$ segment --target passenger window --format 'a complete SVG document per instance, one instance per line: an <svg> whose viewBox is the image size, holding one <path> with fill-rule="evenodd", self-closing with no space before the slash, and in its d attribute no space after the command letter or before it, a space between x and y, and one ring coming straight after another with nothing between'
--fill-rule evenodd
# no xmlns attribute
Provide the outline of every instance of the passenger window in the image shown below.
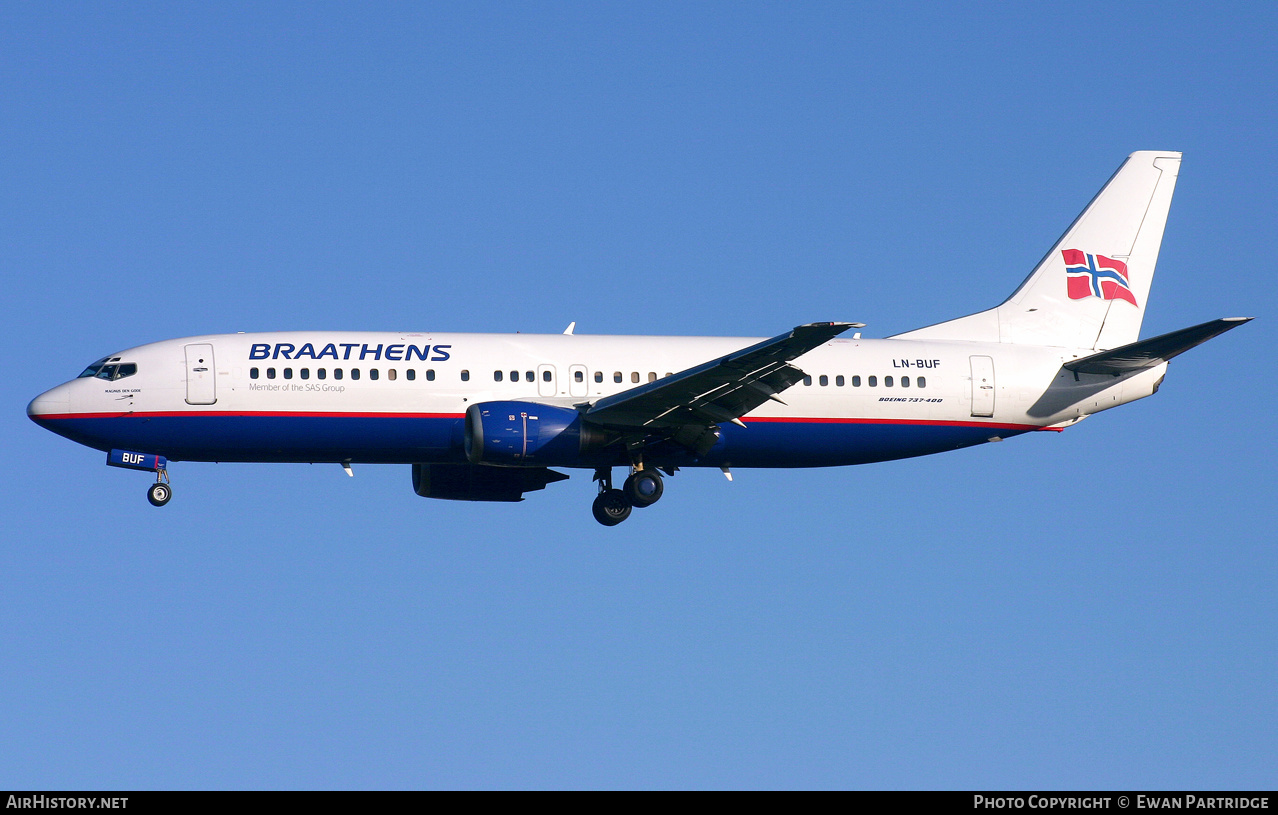
<svg viewBox="0 0 1278 815"><path fill-rule="evenodd" d="M284 379L289 380L293 379L293 369L290 367L284 369L283 374Z"/></svg>
<svg viewBox="0 0 1278 815"><path fill-rule="evenodd" d="M619 371L615 371L613 377L615 383L621 383L623 380L623 374Z"/></svg>
<svg viewBox="0 0 1278 815"><path fill-rule="evenodd" d="M276 370L272 367L267 369L266 373L268 379L276 379Z"/></svg>
<svg viewBox="0 0 1278 815"><path fill-rule="evenodd" d="M658 378L656 372L648 372L648 382L655 382Z"/></svg>
<svg viewBox="0 0 1278 815"><path fill-rule="evenodd" d="M542 371L542 378L544 382L552 382L552 374L550 370Z"/></svg>
<svg viewBox="0 0 1278 815"><path fill-rule="evenodd" d="M510 373L510 381L514 383L518 383L520 378L518 370L511 370Z"/></svg>
<svg viewBox="0 0 1278 815"><path fill-rule="evenodd" d="M884 381L884 387L893 387L893 376L885 376Z"/></svg>
<svg viewBox="0 0 1278 815"><path fill-rule="evenodd" d="M837 375L835 381L837 387L843 387L845 384L845 379L843 375Z"/></svg>
<svg viewBox="0 0 1278 815"><path fill-rule="evenodd" d="M631 377L631 383L640 383L640 376L638 372L632 372Z"/></svg>
<svg viewBox="0 0 1278 815"><path fill-rule="evenodd" d="M818 382L819 381L820 386L825 387L829 385L828 375L820 375Z"/></svg>
<svg viewBox="0 0 1278 815"><path fill-rule="evenodd" d="M360 371L358 368L350 369L349 378L352 380L360 380Z"/></svg>
<svg viewBox="0 0 1278 815"><path fill-rule="evenodd" d="M805 386L812 386L813 381L811 376L805 376L803 381Z"/></svg>
<svg viewBox="0 0 1278 815"><path fill-rule="evenodd" d="M926 381L925 377L919 376L921 377L917 377L916 382L918 388L922 388L926 387Z"/></svg>
<svg viewBox="0 0 1278 815"><path fill-rule="evenodd" d="M603 375L601 371L596 371L594 374L594 379L595 383L602 383L603 379Z"/></svg>
<svg viewBox="0 0 1278 815"><path fill-rule="evenodd" d="M343 369L338 368L334 370L333 376L335 380L341 380L343 377Z"/></svg>
<svg viewBox="0 0 1278 815"><path fill-rule="evenodd" d="M375 368L369 370L369 376L370 380L379 380L379 370Z"/></svg>
<svg viewBox="0 0 1278 815"><path fill-rule="evenodd" d="M300 371L300 378L304 380L308 380L310 376L310 372L308 368L301 368Z"/></svg>
<svg viewBox="0 0 1278 815"><path fill-rule="evenodd" d="M852 386L855 387L861 387L862 383L860 375L854 375L851 380Z"/></svg>
<svg viewBox="0 0 1278 815"><path fill-rule="evenodd" d="M255 380L259 378L259 368L254 367L250 369L250 379Z"/></svg>
<svg viewBox="0 0 1278 815"><path fill-rule="evenodd" d="M407 380L411 381L415 381L416 376L415 375L415 369L406 369L406 376Z"/></svg>
<svg viewBox="0 0 1278 815"><path fill-rule="evenodd" d="M901 376L901 387L906 388L910 387L910 380L908 376Z"/></svg>
<svg viewBox="0 0 1278 815"><path fill-rule="evenodd" d="M502 371L498 370L494 372L494 381L499 382L503 381L504 376Z"/></svg>
<svg viewBox="0 0 1278 815"><path fill-rule="evenodd" d="M576 370L574 373L574 382L584 382L585 380L584 372L580 370Z"/></svg>
<svg viewBox="0 0 1278 815"><path fill-rule="evenodd" d="M397 374L396 369L388 369L387 376L388 380L393 381L397 379Z"/></svg>
<svg viewBox="0 0 1278 815"><path fill-rule="evenodd" d="M469 381L470 375L468 370L463 369L460 374L461 381L465 382Z"/></svg>
<svg viewBox="0 0 1278 815"><path fill-rule="evenodd" d="M434 369L427 369L426 374L426 381L435 381L435 373Z"/></svg>
<svg viewBox="0 0 1278 815"><path fill-rule="evenodd" d="M867 383L869 387L877 387L878 382L876 376L869 376Z"/></svg>
<svg viewBox="0 0 1278 815"><path fill-rule="evenodd" d="M327 371L326 368L319 368L316 373L317 379L322 380L326 379L327 375Z"/></svg>

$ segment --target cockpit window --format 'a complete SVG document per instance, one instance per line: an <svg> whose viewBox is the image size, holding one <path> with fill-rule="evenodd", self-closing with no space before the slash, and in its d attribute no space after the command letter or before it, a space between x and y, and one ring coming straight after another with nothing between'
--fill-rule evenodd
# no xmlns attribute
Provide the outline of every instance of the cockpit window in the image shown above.
<svg viewBox="0 0 1278 815"><path fill-rule="evenodd" d="M101 369L109 358L102 358L88 366L79 376L78 378L84 378L97 376Z"/></svg>
<svg viewBox="0 0 1278 815"><path fill-rule="evenodd" d="M92 364L81 373L78 378L94 377L108 381L112 381L137 374L137 365L133 363L115 363L107 364L109 358L104 358Z"/></svg>

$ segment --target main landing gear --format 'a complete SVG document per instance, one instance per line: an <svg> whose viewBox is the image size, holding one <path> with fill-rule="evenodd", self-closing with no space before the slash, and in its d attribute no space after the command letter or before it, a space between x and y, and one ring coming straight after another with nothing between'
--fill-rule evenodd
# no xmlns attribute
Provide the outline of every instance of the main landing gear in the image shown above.
<svg viewBox="0 0 1278 815"><path fill-rule="evenodd" d="M654 470L640 470L631 474L624 483L622 490L626 498L633 507L643 508L652 505L662 496L664 489L663 480L658 471Z"/></svg>
<svg viewBox="0 0 1278 815"><path fill-rule="evenodd" d="M621 489L613 488L610 468L601 468L596 471L595 480L599 482L599 492L592 506L592 513L599 523L606 526L615 526L628 518L633 508L642 508L650 506L660 499L664 490L663 478L657 469L636 469L625 481Z"/></svg>
<svg viewBox="0 0 1278 815"><path fill-rule="evenodd" d="M159 469L157 472L157 481L150 486L147 491L147 499L153 506L160 507L168 503L172 496L172 490L168 478L167 469Z"/></svg>

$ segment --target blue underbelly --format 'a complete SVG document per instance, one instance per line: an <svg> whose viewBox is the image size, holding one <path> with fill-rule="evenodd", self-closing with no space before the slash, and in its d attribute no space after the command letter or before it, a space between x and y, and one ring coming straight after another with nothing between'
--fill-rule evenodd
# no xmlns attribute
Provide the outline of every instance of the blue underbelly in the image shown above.
<svg viewBox="0 0 1278 815"><path fill-rule="evenodd" d="M372 463L463 462L463 416L379 415L280 415L222 414L213 412L194 415L181 414L69 417L41 422L49 429L78 442L104 451L115 448L162 454L171 460L291 462L350 461ZM747 420L747 428L724 424L719 441L707 455L698 460L670 444L649 449L647 461L655 465L759 467L813 467L849 465L924 455L979 444L995 436L1005 438L1031 430L1030 426L975 422L924 422L869 420ZM567 463L553 466L594 466L598 461Z"/></svg>

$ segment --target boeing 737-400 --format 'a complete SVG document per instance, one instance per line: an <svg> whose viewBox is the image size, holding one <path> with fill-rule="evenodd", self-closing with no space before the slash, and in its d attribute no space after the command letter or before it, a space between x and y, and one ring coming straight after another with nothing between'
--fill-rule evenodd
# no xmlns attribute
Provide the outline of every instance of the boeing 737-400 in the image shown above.
<svg viewBox="0 0 1278 815"><path fill-rule="evenodd" d="M301 332L199 336L153 343L110 354L31 402L27 413L40 427L107 453L107 464L156 473L147 498L160 507L172 497L166 465L171 461L310 462L411 464L413 491L426 498L509 502L568 477L554 468L591 470L598 485L592 511L600 524L614 525L663 496L663 476L688 468L808 467L861 464L955 450L1032 431L1059 431L1095 413L1155 394L1173 357L1251 318L1218 319L1142 341L1138 337L1181 159L1180 153L1151 151L1132 154L1011 296L996 308L883 339L846 334L859 323L827 322L801 325L772 338L612 336L518 334ZM617 466L627 473L619 489L611 478Z"/></svg>

